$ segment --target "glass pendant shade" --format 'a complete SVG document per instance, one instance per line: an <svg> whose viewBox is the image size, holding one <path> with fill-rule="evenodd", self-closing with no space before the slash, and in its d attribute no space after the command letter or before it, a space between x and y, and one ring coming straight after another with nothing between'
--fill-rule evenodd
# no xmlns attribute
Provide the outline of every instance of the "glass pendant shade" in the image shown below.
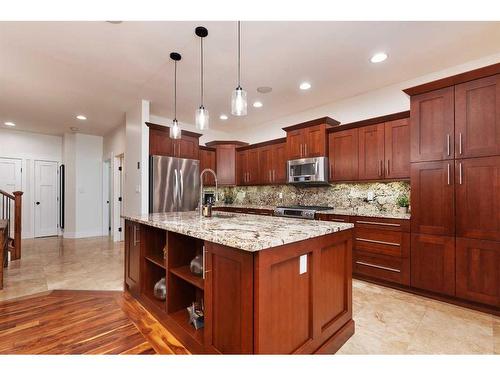
<svg viewBox="0 0 500 375"><path fill-rule="evenodd" d="M247 94L245 90L244 90L239 86L232 92L231 103L231 113L235 116L243 116L247 115Z"/></svg>
<svg viewBox="0 0 500 375"><path fill-rule="evenodd" d="M181 129L177 120L175 119L174 119L171 128L170 126L170 130L169 134L171 139L180 139L181 137Z"/></svg>
<svg viewBox="0 0 500 375"><path fill-rule="evenodd" d="M196 110L195 116L195 120L196 128L201 131L208 129L209 129L209 114L208 110L205 109L203 105Z"/></svg>

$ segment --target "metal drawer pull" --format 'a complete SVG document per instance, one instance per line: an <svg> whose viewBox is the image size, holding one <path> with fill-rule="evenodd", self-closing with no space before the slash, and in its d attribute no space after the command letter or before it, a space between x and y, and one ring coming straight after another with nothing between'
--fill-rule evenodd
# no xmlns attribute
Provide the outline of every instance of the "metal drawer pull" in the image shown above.
<svg viewBox="0 0 500 375"><path fill-rule="evenodd" d="M400 273L401 271L397 269L382 266L369 263L358 261L357 261L354 263L370 267L386 270L388 271Z"/></svg>
<svg viewBox="0 0 500 375"><path fill-rule="evenodd" d="M362 238L354 238L358 241L368 242L373 243L381 244L385 245L396 246L398 247L401 246L400 244L396 243L382 241L366 239Z"/></svg>
<svg viewBox="0 0 500 375"><path fill-rule="evenodd" d="M356 221L356 223L363 224L369 224L376 225L389 226L398 227L402 226L400 224L390 223L377 222L365 221Z"/></svg>

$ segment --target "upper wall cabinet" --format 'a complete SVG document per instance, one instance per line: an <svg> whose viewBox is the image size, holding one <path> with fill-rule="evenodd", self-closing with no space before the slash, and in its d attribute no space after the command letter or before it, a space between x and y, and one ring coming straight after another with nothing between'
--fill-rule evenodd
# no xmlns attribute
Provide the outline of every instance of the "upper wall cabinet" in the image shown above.
<svg viewBox="0 0 500 375"><path fill-rule="evenodd" d="M331 181L354 181L358 179L358 128L329 133L329 175Z"/></svg>
<svg viewBox="0 0 500 375"><path fill-rule="evenodd" d="M156 155L168 156L191 159L199 159L198 151L200 134L187 131L182 131L181 139L174 140L169 137L169 127L146 122L149 128L149 155Z"/></svg>
<svg viewBox="0 0 500 375"><path fill-rule="evenodd" d="M289 127L283 128L287 133L287 159L290 160L312 157L328 156L328 144L326 130L330 127L339 124L339 121L326 117L295 125Z"/></svg>
<svg viewBox="0 0 500 375"><path fill-rule="evenodd" d="M453 140L454 132L454 87L450 87L433 91L411 97L411 162L442 160L453 159L454 155L454 144Z"/></svg>
<svg viewBox="0 0 500 375"><path fill-rule="evenodd" d="M468 82L455 86L455 158L461 158L478 157L483 156L500 155L500 74Z"/></svg>
<svg viewBox="0 0 500 375"><path fill-rule="evenodd" d="M237 151L237 157L238 185L245 185L280 184L286 182L286 146L285 139L279 139L242 148Z"/></svg>
<svg viewBox="0 0 500 375"><path fill-rule="evenodd" d="M199 167L200 172L207 168L211 169L215 171L216 169L216 150L211 148L200 146L199 150L200 168ZM215 180L212 174L206 172L203 178L203 182L204 186L211 186L215 185Z"/></svg>
<svg viewBox="0 0 500 375"><path fill-rule="evenodd" d="M229 186L237 184L236 153L236 148L240 146L248 145L247 143L235 141L215 141L205 144L209 147L216 149L216 170L219 186Z"/></svg>
<svg viewBox="0 0 500 375"><path fill-rule="evenodd" d="M386 122L384 128L384 135L385 139L384 143L385 165L385 178L391 179L400 178L408 178L410 175L410 136L409 119L406 118Z"/></svg>
<svg viewBox="0 0 500 375"><path fill-rule="evenodd" d="M384 123L381 124L373 125L359 128L359 180L367 180L384 179Z"/></svg>

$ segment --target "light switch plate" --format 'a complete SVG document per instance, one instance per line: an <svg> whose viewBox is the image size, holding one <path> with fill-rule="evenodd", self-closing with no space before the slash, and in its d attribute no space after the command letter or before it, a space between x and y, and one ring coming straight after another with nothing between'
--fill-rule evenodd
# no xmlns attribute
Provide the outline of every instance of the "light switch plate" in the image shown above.
<svg viewBox="0 0 500 375"><path fill-rule="evenodd" d="M299 274L303 274L307 272L307 254L300 256L299 261Z"/></svg>

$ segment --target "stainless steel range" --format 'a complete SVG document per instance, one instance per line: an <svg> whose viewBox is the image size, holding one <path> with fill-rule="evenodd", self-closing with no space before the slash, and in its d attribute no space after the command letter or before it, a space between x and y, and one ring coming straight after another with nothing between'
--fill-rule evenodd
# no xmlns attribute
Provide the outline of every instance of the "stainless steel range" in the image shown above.
<svg viewBox="0 0 500 375"><path fill-rule="evenodd" d="M280 206L276 207L274 212L275 216L299 218L314 220L316 212L321 211L330 210L334 208L326 206L305 206L297 205L295 206Z"/></svg>

